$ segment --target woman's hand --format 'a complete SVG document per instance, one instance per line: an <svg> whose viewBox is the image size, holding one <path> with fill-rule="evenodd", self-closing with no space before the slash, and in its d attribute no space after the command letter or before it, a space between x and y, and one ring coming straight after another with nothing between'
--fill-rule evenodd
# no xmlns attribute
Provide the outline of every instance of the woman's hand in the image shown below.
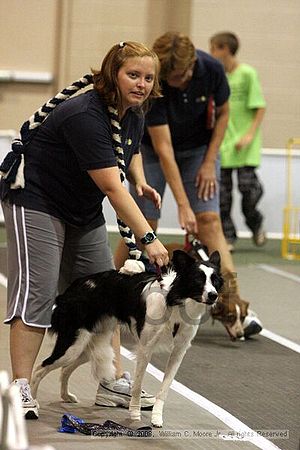
<svg viewBox="0 0 300 450"><path fill-rule="evenodd" d="M189 204L188 205L184 205L178 206L178 213L179 221L181 228L185 230L188 234L196 235L198 231L197 222L196 216L195 215Z"/></svg>
<svg viewBox="0 0 300 450"><path fill-rule="evenodd" d="M169 260L169 258L168 251L158 239L155 239L152 243L145 245L145 249L147 253L150 263L155 263L159 266L163 266L168 264Z"/></svg>
<svg viewBox="0 0 300 450"><path fill-rule="evenodd" d="M215 162L206 162L204 161L201 165L197 173L195 186L198 187L198 197L206 201L213 198L216 192L217 183L215 167Z"/></svg>
<svg viewBox="0 0 300 450"><path fill-rule="evenodd" d="M137 195L140 197L143 196L149 200L153 202L156 208L159 209L161 208L161 197L159 193L156 190L146 183L142 184L136 184L135 188L136 188Z"/></svg>

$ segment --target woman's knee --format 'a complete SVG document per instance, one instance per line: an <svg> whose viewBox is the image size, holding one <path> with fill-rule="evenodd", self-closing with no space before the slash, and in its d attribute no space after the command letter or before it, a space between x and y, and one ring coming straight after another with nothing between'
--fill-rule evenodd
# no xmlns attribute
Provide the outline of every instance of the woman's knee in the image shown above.
<svg viewBox="0 0 300 450"><path fill-rule="evenodd" d="M200 213L196 214L198 229L199 236L205 233L206 234L210 234L215 235L221 232L222 232L222 228L220 216L218 213L214 212L203 212L205 213Z"/></svg>

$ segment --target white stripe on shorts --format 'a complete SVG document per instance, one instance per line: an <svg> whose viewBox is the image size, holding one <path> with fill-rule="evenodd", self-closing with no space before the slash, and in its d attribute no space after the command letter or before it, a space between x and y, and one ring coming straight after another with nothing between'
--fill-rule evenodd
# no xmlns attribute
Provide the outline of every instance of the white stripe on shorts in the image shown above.
<svg viewBox="0 0 300 450"><path fill-rule="evenodd" d="M12 315L5 320L4 322L8 322L9 321L15 316L19 300L21 287L22 273L21 259L20 252L20 244L18 230L17 224L16 209L15 205L13 205L13 220L15 233L17 249L18 258L19 276L18 281L19 279L18 287L18 291L16 297L15 304Z"/></svg>
<svg viewBox="0 0 300 450"><path fill-rule="evenodd" d="M26 228L25 221L25 212L24 207L21 207L22 221L22 225L24 244L25 260L25 264L26 284L26 288L24 296L24 301L22 313L22 319L25 324L26 322L25 317L25 313L28 300L29 286L29 260L27 242Z"/></svg>
<svg viewBox="0 0 300 450"><path fill-rule="evenodd" d="M13 211L13 219L16 241L17 248L18 270L19 270L18 277L18 289L17 293L14 307L13 312L10 317L7 317L4 321L4 323L8 322L14 318L16 314L17 307L20 300L20 295L22 279L23 272L25 275L25 289L23 307L21 316L22 320L26 325L34 327L44 327L46 326L27 322L25 316L26 309L28 300L29 290L29 257L28 253L27 240L25 218L25 211L24 207L18 207L21 212L21 226L18 227L17 209L16 205L12 205ZM23 238L24 246L25 261L25 265L22 266L21 250L20 241L21 238Z"/></svg>

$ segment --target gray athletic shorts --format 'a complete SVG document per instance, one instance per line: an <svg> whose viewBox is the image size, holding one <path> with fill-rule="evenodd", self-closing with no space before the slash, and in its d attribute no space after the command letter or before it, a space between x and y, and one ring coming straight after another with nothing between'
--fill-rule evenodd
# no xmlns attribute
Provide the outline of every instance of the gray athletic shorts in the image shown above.
<svg viewBox="0 0 300 450"><path fill-rule="evenodd" d="M216 172L218 184L216 194L213 199L206 201L198 198L198 189L195 185L195 181L198 170L201 165L208 146L202 146L197 148L181 152L175 154L177 164L180 172L184 187L194 213L203 212L215 212L219 213L219 208L220 162L219 157L216 162ZM157 190L160 194L162 199L165 191L166 182L157 156L151 147L143 145L141 150L145 175L148 184ZM160 210L156 209L153 203L143 197L138 197L133 186L130 186L130 192L146 218L158 220L160 217Z"/></svg>
<svg viewBox="0 0 300 450"><path fill-rule="evenodd" d="M8 303L5 323L9 323L14 318L19 317L27 325L46 328L50 326L53 303L58 292L63 292L70 283L79 277L114 268L112 253L109 244L105 224L93 230L85 231L65 224L60 220L45 213L28 209L3 202L2 205L4 214L7 237L8 255Z"/></svg>

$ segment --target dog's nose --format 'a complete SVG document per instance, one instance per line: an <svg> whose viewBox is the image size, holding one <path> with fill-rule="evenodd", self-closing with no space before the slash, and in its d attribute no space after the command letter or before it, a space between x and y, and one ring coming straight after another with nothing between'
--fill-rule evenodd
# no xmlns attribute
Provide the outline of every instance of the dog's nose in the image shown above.
<svg viewBox="0 0 300 450"><path fill-rule="evenodd" d="M218 294L213 292L209 292L208 294L207 301L208 304L212 304L217 300L218 296Z"/></svg>

